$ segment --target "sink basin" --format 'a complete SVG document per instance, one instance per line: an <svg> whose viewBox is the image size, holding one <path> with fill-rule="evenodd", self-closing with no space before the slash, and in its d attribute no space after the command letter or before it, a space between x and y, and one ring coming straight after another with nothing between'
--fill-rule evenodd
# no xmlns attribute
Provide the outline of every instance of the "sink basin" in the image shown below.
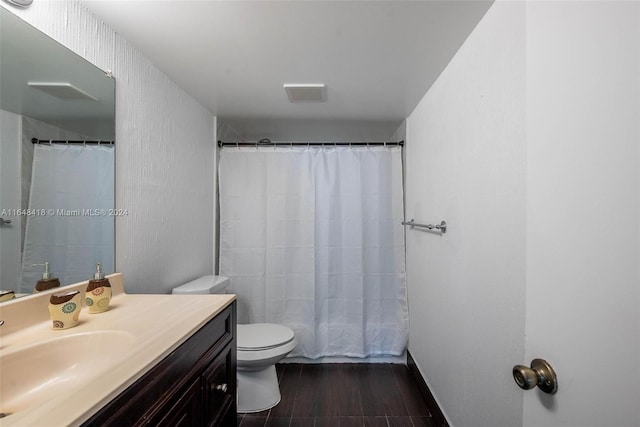
<svg viewBox="0 0 640 427"><path fill-rule="evenodd" d="M1 352L0 357L0 413L6 415L19 411L47 400L72 386L92 380L93 377L107 369L123 357L135 342L133 335L119 331L97 331L65 335L18 348L10 348Z"/></svg>

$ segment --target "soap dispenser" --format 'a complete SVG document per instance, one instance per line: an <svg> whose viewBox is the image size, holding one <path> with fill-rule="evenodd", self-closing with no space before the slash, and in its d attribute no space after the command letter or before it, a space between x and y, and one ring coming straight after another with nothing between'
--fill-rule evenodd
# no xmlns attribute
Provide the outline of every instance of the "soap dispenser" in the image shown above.
<svg viewBox="0 0 640 427"><path fill-rule="evenodd" d="M15 291L11 290L8 290L4 291L0 291L0 302L3 302L8 301L15 298Z"/></svg>
<svg viewBox="0 0 640 427"><path fill-rule="evenodd" d="M93 279L90 280L86 289L86 304L88 307L88 312L92 314L100 313L108 310L112 294L111 286L109 280L105 276L102 270L101 264L97 263L96 268L96 272L94 275Z"/></svg>
<svg viewBox="0 0 640 427"><path fill-rule="evenodd" d="M44 272L41 279L37 281L35 287L34 292L39 292L58 287L60 287L60 283L59 279L54 277L52 273L50 273L49 268L49 262L45 262L42 264L34 264L31 266L44 266Z"/></svg>
<svg viewBox="0 0 640 427"><path fill-rule="evenodd" d="M49 310L52 323L53 329L67 329L76 326L79 322L79 317L81 309L81 296L80 291L76 290L51 294L49 302Z"/></svg>

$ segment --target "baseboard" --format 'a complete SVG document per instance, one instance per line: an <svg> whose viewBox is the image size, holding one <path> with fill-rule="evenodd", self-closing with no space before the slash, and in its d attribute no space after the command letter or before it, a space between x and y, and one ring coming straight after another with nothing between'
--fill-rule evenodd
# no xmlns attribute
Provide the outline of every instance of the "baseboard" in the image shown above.
<svg viewBox="0 0 640 427"><path fill-rule="evenodd" d="M422 396L425 401L432 416L433 421L437 427L450 427L448 422L429 389L414 360L410 352L407 350L407 365L411 374L416 382Z"/></svg>
<svg viewBox="0 0 640 427"><path fill-rule="evenodd" d="M316 359L311 359L299 356L295 357L290 356L283 359L278 363L308 363L306 364L333 363L389 363L406 365L406 351L402 356L379 355L362 358L335 356L329 356Z"/></svg>

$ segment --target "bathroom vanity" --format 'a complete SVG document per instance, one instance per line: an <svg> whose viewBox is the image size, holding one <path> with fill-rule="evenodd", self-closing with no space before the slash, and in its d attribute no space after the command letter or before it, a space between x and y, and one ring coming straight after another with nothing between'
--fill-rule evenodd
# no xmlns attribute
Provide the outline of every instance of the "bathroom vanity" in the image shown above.
<svg viewBox="0 0 640 427"><path fill-rule="evenodd" d="M86 422L82 426L130 426L139 425L162 426L225 426L236 425L236 373L235 302L203 326L200 330Z"/></svg>
<svg viewBox="0 0 640 427"><path fill-rule="evenodd" d="M0 426L46 425L87 426L126 426L140 425L195 426L236 425L236 304L234 295L130 295L125 293L121 274L108 275L114 294L109 311L98 314L89 314L86 306L82 309L78 326L63 330L53 330L47 307L50 291L1 304L0 318L6 322L0 329L0 368L2 375L0 398L0 413L8 414L0 420ZM87 281L64 288L84 291Z"/></svg>

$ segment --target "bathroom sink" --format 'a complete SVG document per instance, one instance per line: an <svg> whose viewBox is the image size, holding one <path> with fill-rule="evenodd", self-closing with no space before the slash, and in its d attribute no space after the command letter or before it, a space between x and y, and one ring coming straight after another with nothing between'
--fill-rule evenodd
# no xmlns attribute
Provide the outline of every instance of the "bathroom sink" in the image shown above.
<svg viewBox="0 0 640 427"><path fill-rule="evenodd" d="M134 343L135 339L131 334L119 331L95 331L64 335L17 348L10 348L0 352L0 416L17 412L52 398L64 390L83 382L91 381L93 377L107 369L120 359ZM58 330L51 333L58 334Z"/></svg>

